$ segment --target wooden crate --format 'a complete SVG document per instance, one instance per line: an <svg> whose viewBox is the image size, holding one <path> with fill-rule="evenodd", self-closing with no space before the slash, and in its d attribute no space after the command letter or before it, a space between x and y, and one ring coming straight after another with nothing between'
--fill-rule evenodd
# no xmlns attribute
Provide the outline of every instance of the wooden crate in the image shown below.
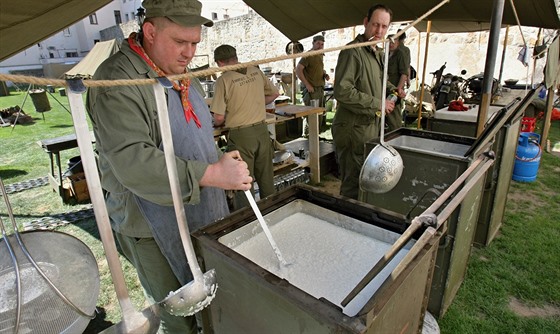
<svg viewBox="0 0 560 334"><path fill-rule="evenodd" d="M70 175L63 180L63 186L64 190L63 199L64 203L75 202L79 203L88 202L90 198L86 180L85 175L83 172Z"/></svg>

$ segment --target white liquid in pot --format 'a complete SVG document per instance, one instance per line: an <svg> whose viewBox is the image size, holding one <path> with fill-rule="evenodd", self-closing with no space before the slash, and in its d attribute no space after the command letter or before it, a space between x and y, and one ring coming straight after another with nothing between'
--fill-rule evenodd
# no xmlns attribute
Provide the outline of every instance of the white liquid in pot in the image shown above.
<svg viewBox="0 0 560 334"><path fill-rule="evenodd" d="M298 212L270 226L270 230L289 265L281 266L264 234L259 226L254 236L236 245L228 245L234 250L260 266L281 278L285 279L298 288L317 298L323 297L339 307L340 303L392 245L392 244L346 229L305 213ZM401 250L379 275L375 278L343 309L343 313L350 316L356 315L399 262L406 254L408 250Z"/></svg>

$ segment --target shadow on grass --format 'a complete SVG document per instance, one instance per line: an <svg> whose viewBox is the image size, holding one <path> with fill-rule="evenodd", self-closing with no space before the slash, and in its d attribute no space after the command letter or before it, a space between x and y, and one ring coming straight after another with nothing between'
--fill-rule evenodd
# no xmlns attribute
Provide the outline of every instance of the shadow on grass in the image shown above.
<svg viewBox="0 0 560 334"><path fill-rule="evenodd" d="M2 178L4 180L8 180L11 178L17 177L22 175L26 175L28 174L26 171L17 169L3 169L5 170L0 170L0 178Z"/></svg>
<svg viewBox="0 0 560 334"><path fill-rule="evenodd" d="M114 325L114 323L106 320L106 312L104 308L102 307L97 307L97 313L95 318L91 320L86 328L83 333L84 334L95 334L100 332Z"/></svg>

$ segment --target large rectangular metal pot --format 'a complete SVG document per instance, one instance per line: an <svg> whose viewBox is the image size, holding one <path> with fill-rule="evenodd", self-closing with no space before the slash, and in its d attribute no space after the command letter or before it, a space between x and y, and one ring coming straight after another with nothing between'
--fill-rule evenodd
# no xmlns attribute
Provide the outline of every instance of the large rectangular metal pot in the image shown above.
<svg viewBox="0 0 560 334"><path fill-rule="evenodd" d="M476 143L475 138L404 128L386 134L385 142L395 148L403 159L404 169L400 180L394 188L388 192L381 194L360 191L360 199L364 202L405 215L409 220L420 214L430 206L469 166L473 160L473 156L477 156L488 148L488 144L483 144L478 148L473 147ZM438 317L443 316L452 301L464 278L478 217L483 190L484 178L483 176L447 220L447 231L441 238L437 256L428 307L429 312ZM365 155L378 144L378 140L366 144ZM473 149L473 154L465 156Z"/></svg>
<svg viewBox="0 0 560 334"><path fill-rule="evenodd" d="M324 298L317 298L265 269L238 253L227 245L233 240L246 238L245 232L252 229L251 224L255 224L255 214L247 207L193 233L194 243L205 270L213 268L217 271L218 289L215 299L203 313L204 333L287 333L416 333L420 331L427 303L439 235L430 238L412 251L407 247L408 254L398 265L404 269L388 279L379 287L357 315L348 317L338 305ZM316 217L336 220L340 226L345 226L356 231L378 229L392 241L406 228L403 216L363 203L328 194L307 185L296 185L258 202L264 216L274 224L274 220L286 215L285 207L295 207L310 213L318 208ZM372 254L371 267L375 264L383 254ZM426 231L421 230L415 236L415 241Z"/></svg>

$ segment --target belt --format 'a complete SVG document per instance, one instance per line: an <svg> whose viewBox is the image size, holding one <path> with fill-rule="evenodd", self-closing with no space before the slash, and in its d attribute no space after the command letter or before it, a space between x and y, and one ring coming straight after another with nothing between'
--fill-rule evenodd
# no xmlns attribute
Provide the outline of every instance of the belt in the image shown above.
<svg viewBox="0 0 560 334"><path fill-rule="evenodd" d="M248 125L244 125L236 127L233 127L229 128L230 131L233 130L243 129L248 128L255 127L266 123L266 121L262 120L264 121L262 121Z"/></svg>

